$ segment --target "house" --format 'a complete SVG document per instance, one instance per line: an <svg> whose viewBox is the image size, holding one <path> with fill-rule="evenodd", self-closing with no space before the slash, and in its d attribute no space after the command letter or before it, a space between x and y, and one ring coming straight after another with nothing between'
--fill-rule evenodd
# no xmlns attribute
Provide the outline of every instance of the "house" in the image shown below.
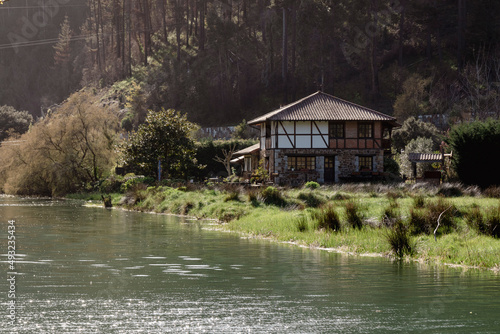
<svg viewBox="0 0 500 334"><path fill-rule="evenodd" d="M346 101L322 92L317 92L309 96L252 120L247 124L260 128L259 159L263 159L270 176L275 183L282 184L299 185L308 181L316 181L320 183L335 183L355 179L367 180L382 174L384 155L390 154L390 143L392 128L400 126L395 118L368 108ZM248 167L255 168L255 162L248 161ZM252 155L248 153L246 158L251 159Z"/></svg>

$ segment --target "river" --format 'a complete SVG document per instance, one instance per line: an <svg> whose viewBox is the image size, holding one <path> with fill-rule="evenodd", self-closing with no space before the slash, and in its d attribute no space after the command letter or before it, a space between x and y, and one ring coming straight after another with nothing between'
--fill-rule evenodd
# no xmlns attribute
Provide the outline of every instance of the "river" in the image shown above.
<svg viewBox="0 0 500 334"><path fill-rule="evenodd" d="M81 202L69 201L0 198L2 272L4 277L0 285L0 332L7 333L375 333L499 333L500 277L492 272L410 263L393 262L388 259L352 256L247 238L210 229L210 223L183 219L177 217L84 207ZM8 245L15 245L15 261L9 261ZM8 243L9 236L15 236L15 242Z"/></svg>

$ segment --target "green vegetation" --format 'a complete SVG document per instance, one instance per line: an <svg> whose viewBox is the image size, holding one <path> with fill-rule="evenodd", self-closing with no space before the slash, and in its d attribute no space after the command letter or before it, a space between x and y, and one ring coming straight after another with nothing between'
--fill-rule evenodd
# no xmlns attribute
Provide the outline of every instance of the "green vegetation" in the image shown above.
<svg viewBox="0 0 500 334"><path fill-rule="evenodd" d="M162 178L175 177L187 178L189 169L196 165L194 161L195 147L194 141L191 137L191 133L196 129L196 125L188 121L186 116L174 110L167 110L163 109L158 112L149 111L146 118L145 122L139 126L138 131L130 134L129 139L122 144L121 148L123 163L128 171L158 178L159 164L160 159L162 163Z"/></svg>
<svg viewBox="0 0 500 334"><path fill-rule="evenodd" d="M444 197L439 194L441 187L402 184L389 186L364 184L323 187L312 190L269 187L261 188L222 184L207 187L188 183L176 188L167 186L151 187L137 185L121 197L112 195L114 205L141 211L187 215L205 219L214 219L221 222L218 228L237 232L250 236L284 242L293 242L305 246L326 248L357 254L371 254L438 263L445 263L486 268L496 268L500 266L500 234L495 232L500 224L500 199L481 195L476 189L465 188L457 183L454 188L460 188L463 196L457 197ZM323 201L317 208L307 205L308 199L302 194L306 191ZM434 233L439 215L440 225L436 232L436 241Z"/></svg>
<svg viewBox="0 0 500 334"><path fill-rule="evenodd" d="M500 140L500 121L489 120L485 122L478 122L468 123L453 127L449 135L448 142L453 153L453 166L458 176L463 183L477 185L485 188L491 185L500 185L500 174L496 165L492 160L492 156L493 152L498 152Z"/></svg>
<svg viewBox="0 0 500 334"><path fill-rule="evenodd" d="M85 91L81 91L72 95L65 104L56 111L49 114L18 139L18 145L8 145L0 147L0 189L9 194L30 195L60 196L70 192L76 192L91 189L109 174L116 161L114 147L118 125L118 120L113 112L108 108L95 103L95 95Z"/></svg>
<svg viewBox="0 0 500 334"><path fill-rule="evenodd" d="M0 142L14 136L18 136L26 132L33 121L33 117L26 111L18 111L12 107L3 105L5 106L0 106Z"/></svg>

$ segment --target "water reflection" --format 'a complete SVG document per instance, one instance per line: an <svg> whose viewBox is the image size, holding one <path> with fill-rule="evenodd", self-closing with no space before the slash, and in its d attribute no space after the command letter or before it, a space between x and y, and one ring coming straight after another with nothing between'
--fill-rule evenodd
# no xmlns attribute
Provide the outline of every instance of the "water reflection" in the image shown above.
<svg viewBox="0 0 500 334"><path fill-rule="evenodd" d="M83 208L72 202L43 201L42 205L25 200L4 199L0 199L0 218L16 219L19 251L18 270L18 330L25 333L52 332L73 333L78 332L129 333L141 331L151 333L179 332L326 333L398 333L402 332L495 333L500 325L496 312L498 305L498 277L490 273L392 262L379 258L362 258L241 238L235 235L204 230L198 222L182 223L178 218L95 208ZM7 284L2 280L0 291L7 291ZM2 304L5 308L5 293L1 293ZM1 256L6 263L6 253Z"/></svg>

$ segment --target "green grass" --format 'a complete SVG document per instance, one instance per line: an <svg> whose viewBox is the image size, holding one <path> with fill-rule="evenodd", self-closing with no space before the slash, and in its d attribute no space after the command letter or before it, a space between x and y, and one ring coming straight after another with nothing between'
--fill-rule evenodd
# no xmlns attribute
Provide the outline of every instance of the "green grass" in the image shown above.
<svg viewBox="0 0 500 334"><path fill-rule="evenodd" d="M250 189L236 188L225 185L213 188L194 189L190 190L165 187L138 188L126 195L112 194L113 203L133 210L186 215L209 219L215 219L221 222L220 228L259 238L267 238L281 242L293 242L303 246L326 248L357 254L376 254L398 258L402 256L421 261L462 265L483 268L500 268L500 240L480 232L470 220L480 212L483 216L499 208L500 199L483 196L442 197L437 195L438 189L422 188L357 185L322 187L315 189L282 189L278 188ZM395 228L392 223L384 220L389 211L393 221L401 221L401 228L411 231L410 218L413 210L420 210L427 218L425 231L414 231L408 235L394 235ZM325 224L325 215L329 209L334 211L338 220L338 228L328 228ZM436 241L433 234L440 212L452 205L438 232ZM70 197L100 201L100 194L92 194L86 197L79 195ZM411 251L397 252L401 242L407 242L411 247ZM361 224L356 220L361 218Z"/></svg>

